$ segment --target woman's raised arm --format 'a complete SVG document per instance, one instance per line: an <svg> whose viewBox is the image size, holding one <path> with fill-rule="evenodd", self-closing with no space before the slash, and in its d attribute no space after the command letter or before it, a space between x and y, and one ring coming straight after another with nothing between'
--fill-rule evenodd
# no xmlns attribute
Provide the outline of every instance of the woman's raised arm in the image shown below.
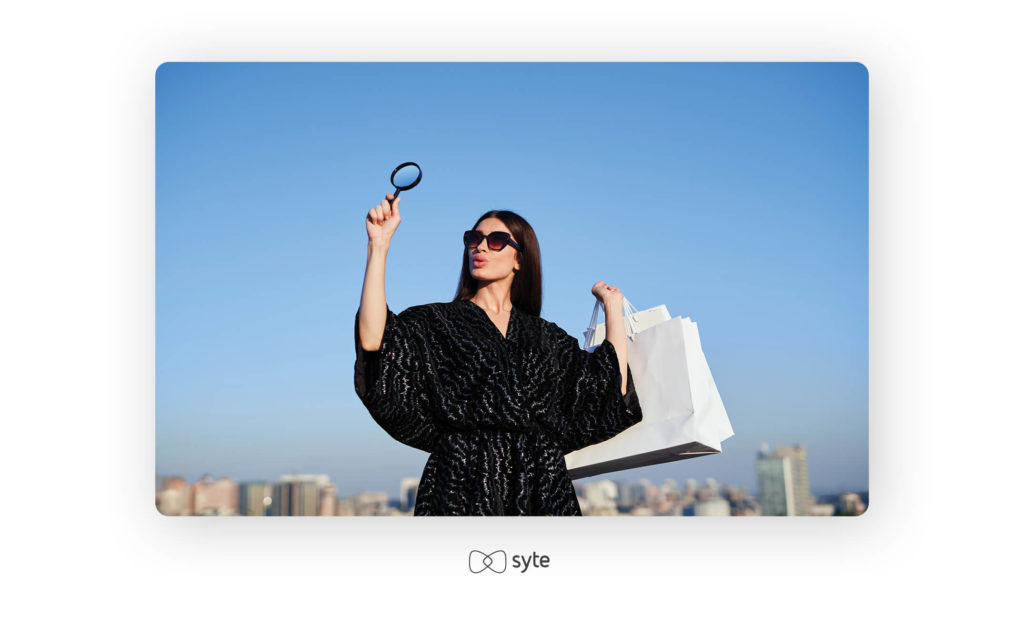
<svg viewBox="0 0 1024 625"><path fill-rule="evenodd" d="M391 239L401 220L399 209L400 198L391 202L394 198L393 193L388 193L380 204L369 211L365 220L368 238L367 261L359 312L359 335L361 346L365 351L377 351L380 347L387 319L387 309L385 293L385 267Z"/></svg>
<svg viewBox="0 0 1024 625"><path fill-rule="evenodd" d="M598 300L602 302L604 307L606 326L606 338L615 348L622 380L620 391L622 395L627 395L628 343L625 330L625 324L622 314L624 295L617 288L606 284L602 279L592 287L592 292Z"/></svg>

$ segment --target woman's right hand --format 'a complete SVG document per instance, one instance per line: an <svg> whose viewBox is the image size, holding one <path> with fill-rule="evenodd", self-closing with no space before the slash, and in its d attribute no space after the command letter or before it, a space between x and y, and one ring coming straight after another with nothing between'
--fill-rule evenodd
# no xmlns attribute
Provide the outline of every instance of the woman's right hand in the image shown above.
<svg viewBox="0 0 1024 625"><path fill-rule="evenodd" d="M388 244L392 236L396 230L401 220L399 209L401 198L394 199L393 193L388 192L381 203L369 211L366 218L366 228L370 243Z"/></svg>

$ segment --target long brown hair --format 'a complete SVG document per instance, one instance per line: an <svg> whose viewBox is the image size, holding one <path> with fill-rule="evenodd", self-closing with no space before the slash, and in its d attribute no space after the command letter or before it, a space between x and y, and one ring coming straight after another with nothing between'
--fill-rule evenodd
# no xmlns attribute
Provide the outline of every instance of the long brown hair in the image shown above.
<svg viewBox="0 0 1024 625"><path fill-rule="evenodd" d="M493 210L485 213L477 220L472 229L476 229L485 218L493 217L502 221L509 230L520 249L516 254L521 267L516 272L511 285L510 298L513 306L519 310L535 316L540 316L542 297L542 284L540 250L534 230L526 220L514 212L505 210ZM461 273L454 301L466 300L475 295L479 287L479 282L470 274L468 248L464 247L463 252Z"/></svg>

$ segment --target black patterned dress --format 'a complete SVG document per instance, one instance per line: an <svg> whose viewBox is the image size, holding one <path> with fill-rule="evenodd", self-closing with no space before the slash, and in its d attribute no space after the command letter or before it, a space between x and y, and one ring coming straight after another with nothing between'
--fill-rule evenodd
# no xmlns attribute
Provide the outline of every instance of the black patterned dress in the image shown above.
<svg viewBox="0 0 1024 625"><path fill-rule="evenodd" d="M389 308L380 350L369 352L361 348L356 314L355 390L375 421L395 440L430 453L419 484L414 515L582 515L565 465L564 454L607 440L643 418L628 367L626 396L621 395L621 375L614 346L607 339L591 353L581 348L578 341L555 324L513 307L505 337L482 308L468 300L411 306L396 316Z"/></svg>

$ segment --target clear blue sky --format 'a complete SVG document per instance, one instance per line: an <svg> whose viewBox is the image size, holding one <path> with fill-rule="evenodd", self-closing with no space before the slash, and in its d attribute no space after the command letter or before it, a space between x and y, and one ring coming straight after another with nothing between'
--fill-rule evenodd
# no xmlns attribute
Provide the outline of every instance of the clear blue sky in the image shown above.
<svg viewBox="0 0 1024 625"><path fill-rule="evenodd" d="M204 473L241 479L275 479L286 472L329 473L343 495L366 489L397 493L400 477L419 476L428 455L395 442L375 424L353 391L354 327L366 257L365 213L389 191L388 175L401 161L416 160L425 171L419 187L403 193L402 221L388 256L387 297L391 310L453 298L459 271L461 236L486 209L510 209L525 217L537 232L542 251L544 294L542 316L580 338L593 308L590 286L601 279L619 287L639 310L660 304L697 322L705 352L735 431L719 455L604 475L611 479L713 478L756 491L755 456L760 443L806 445L813 493L868 488L868 75L861 64L509 63L327 63L321 64L164 64L156 73L156 471L195 480Z"/></svg>

